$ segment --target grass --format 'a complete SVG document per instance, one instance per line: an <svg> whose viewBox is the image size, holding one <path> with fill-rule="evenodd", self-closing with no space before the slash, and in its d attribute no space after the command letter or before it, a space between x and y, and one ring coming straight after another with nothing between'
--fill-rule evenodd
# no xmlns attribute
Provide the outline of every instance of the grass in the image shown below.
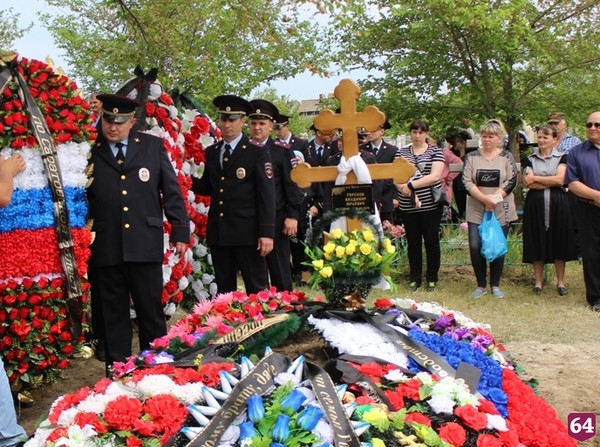
<svg viewBox="0 0 600 447"><path fill-rule="evenodd" d="M474 274L470 265L443 266L440 272L438 286L434 292L426 292L424 287L413 293L408 292L408 277L403 274L409 267L399 265L400 269L403 273L395 278L398 290L393 292L374 289L369 297L370 302L375 299L383 297L408 297L418 301L434 301L449 309L463 312L468 317L478 322L490 324L492 334L502 343L529 341L554 344L596 343L600 342L600 331L590 329L598 327L599 317L598 313L592 312L586 301L583 281L582 266L577 262L568 262L566 272L566 283L570 293L564 297L559 296L556 290L553 265L545 267L547 280L541 295L533 295L533 267L528 265L519 265L505 266L501 287L505 294L505 299L496 299L489 293L478 299L471 298L470 294L475 287ZM311 298L320 295L319 291L306 288L302 288Z"/></svg>

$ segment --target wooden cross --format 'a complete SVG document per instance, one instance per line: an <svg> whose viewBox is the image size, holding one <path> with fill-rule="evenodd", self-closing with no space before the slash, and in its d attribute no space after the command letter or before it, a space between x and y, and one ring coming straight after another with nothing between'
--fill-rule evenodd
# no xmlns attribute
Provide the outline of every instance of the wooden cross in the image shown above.
<svg viewBox="0 0 600 447"><path fill-rule="evenodd" d="M385 115L376 106L367 106L363 112L356 112L356 101L360 94L360 88L352 79L343 79L334 90L334 94L341 104L341 113L336 114L330 109L322 110L315 119L314 124L317 129L324 130L342 129L343 154L346 159L359 153L357 128L364 128L371 133L377 130L385 123ZM304 162L297 165L291 172L291 178L300 188L308 188L312 183L327 182L334 182L338 174L337 166L313 167ZM402 158L397 158L393 163L371 164L367 166L372 180L392 179L397 183L405 183L411 178L415 171L415 167ZM348 219L348 232L361 227L359 219ZM350 172L347 176L346 184L357 184L357 179L354 172Z"/></svg>

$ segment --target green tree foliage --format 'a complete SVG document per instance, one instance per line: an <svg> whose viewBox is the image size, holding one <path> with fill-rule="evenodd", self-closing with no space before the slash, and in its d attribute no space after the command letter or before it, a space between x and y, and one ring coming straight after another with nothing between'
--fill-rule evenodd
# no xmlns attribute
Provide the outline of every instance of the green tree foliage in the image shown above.
<svg viewBox="0 0 600 447"><path fill-rule="evenodd" d="M269 87L270 88L261 89L256 91L251 95L251 99L264 99L269 101L276 105L280 113L290 117L289 123L291 132L296 135L306 134L313 121L311 118L302 117L299 115L300 107L300 102L289 97L289 95L278 95L277 91L273 88Z"/></svg>
<svg viewBox="0 0 600 447"><path fill-rule="evenodd" d="M66 57L73 70L72 76L87 90L112 91L129 79L135 66L139 65L146 71L155 66L159 71L158 78L167 90L175 86L208 105L214 96L225 92L246 95L261 83L274 79L285 79L307 70L316 73L324 73L320 47L323 42L312 23L298 18L296 1L278 0L267 2L263 0L108 0L47 0L50 5L60 7L62 12L44 15L43 19L61 49L65 50Z"/></svg>
<svg viewBox="0 0 600 447"><path fill-rule="evenodd" d="M24 29L19 27L19 14L14 12L14 8L10 8L6 9L0 9L0 15L2 19L0 22L0 50L5 51L14 50L13 46L15 41L23 36L25 32L31 28L32 24L27 25Z"/></svg>
<svg viewBox="0 0 600 447"><path fill-rule="evenodd" d="M600 15L599 0L413 0L396 3L383 0L356 0L341 2L333 0L327 5L336 11L333 32L341 44L340 59L348 66L355 66L355 55L362 54L361 67L385 73L382 77L369 79L363 85L387 103L389 96L399 94L408 101L413 117L432 117L445 125L449 125L468 115L480 119L498 117L504 120L510 130L521 128L523 118L540 123L549 110L571 111L570 107L597 91L599 85L600 35L597 31ZM592 90L578 90L576 78L586 76L584 85Z"/></svg>

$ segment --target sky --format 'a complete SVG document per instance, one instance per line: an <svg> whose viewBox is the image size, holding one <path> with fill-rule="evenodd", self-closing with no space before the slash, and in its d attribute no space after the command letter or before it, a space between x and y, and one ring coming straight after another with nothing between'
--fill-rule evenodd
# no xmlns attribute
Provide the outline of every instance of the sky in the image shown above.
<svg viewBox="0 0 600 447"><path fill-rule="evenodd" d="M51 8L42 0L0 0L0 8L5 9L12 7L14 11L20 14L20 20L21 28L34 21L34 27L20 39L15 42L15 48L21 56L44 61L49 55L54 62L54 67L62 67L69 76L69 68L62 50L58 49L53 38L49 32L45 30L37 17L37 11L50 12ZM305 73L288 80L274 81L258 88L270 87L275 88L279 95L284 95L296 100L311 99L318 99L320 94L327 95L332 93L341 80L345 78L356 80L366 77L367 73L365 70L358 70L353 72L341 74L327 79Z"/></svg>

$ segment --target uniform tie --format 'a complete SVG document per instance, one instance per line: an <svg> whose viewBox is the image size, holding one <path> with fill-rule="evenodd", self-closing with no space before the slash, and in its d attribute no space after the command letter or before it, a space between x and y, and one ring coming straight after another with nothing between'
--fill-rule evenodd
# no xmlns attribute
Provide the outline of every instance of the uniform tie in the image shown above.
<svg viewBox="0 0 600 447"><path fill-rule="evenodd" d="M222 167L224 167L229 160L229 159L231 155L231 145L227 143L224 147L225 151L224 150L223 156Z"/></svg>
<svg viewBox="0 0 600 447"><path fill-rule="evenodd" d="M376 156L378 151L378 147L374 146L372 146L372 151L375 156Z"/></svg>
<svg viewBox="0 0 600 447"><path fill-rule="evenodd" d="M118 142L114 145L117 149L117 153L115 157L118 164L120 165L124 163L125 161L125 156L123 152L124 143Z"/></svg>
<svg viewBox="0 0 600 447"><path fill-rule="evenodd" d="M317 149L317 155L319 160L323 159L322 158L323 147L321 146L320 145Z"/></svg>

